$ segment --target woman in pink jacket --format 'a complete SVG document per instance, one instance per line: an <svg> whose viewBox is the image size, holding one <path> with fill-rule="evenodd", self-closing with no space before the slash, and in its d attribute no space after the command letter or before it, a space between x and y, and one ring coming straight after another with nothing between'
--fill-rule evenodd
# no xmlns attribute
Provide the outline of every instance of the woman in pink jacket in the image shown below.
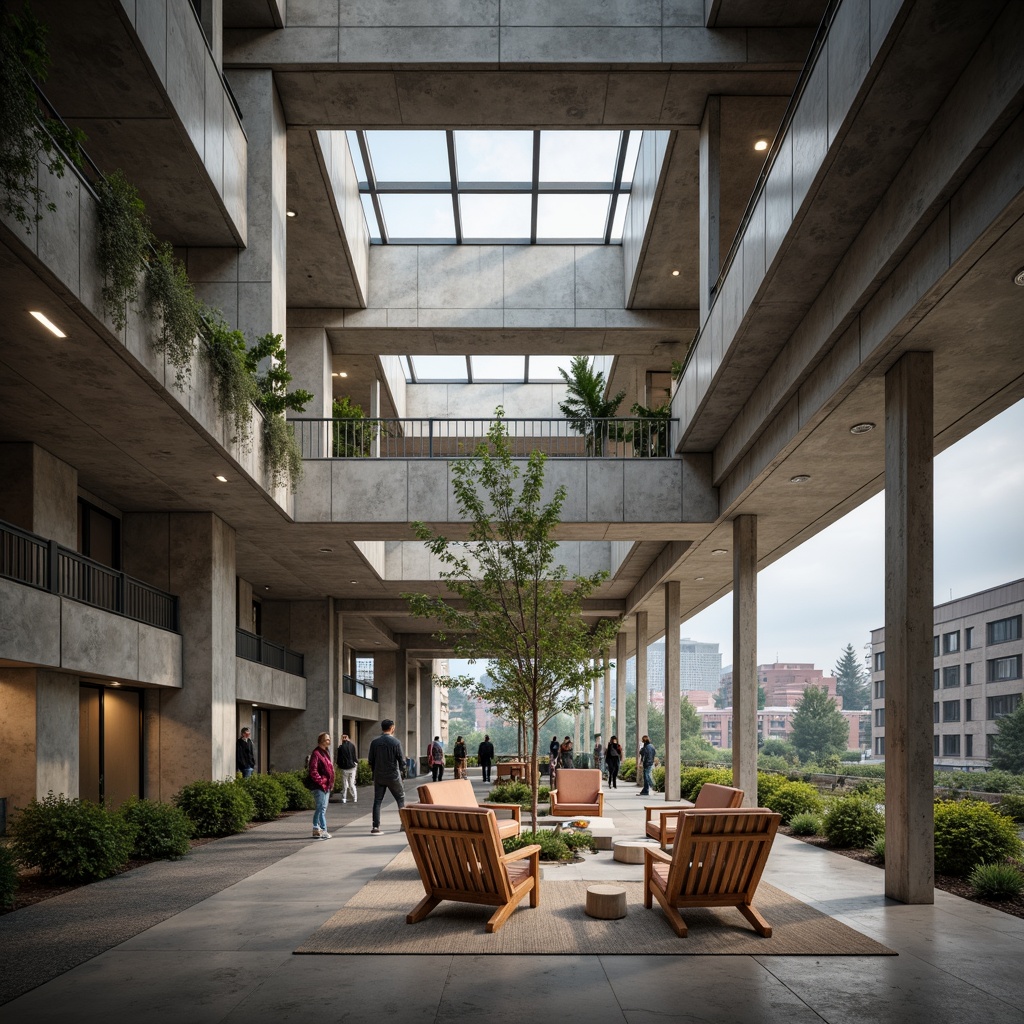
<svg viewBox="0 0 1024 1024"><path fill-rule="evenodd" d="M308 774L314 785L312 789L315 801L312 837L323 840L332 838L326 827L326 810L330 794L333 790L334 778L334 770L330 750L331 738L328 732L319 734L317 746L310 755L308 767Z"/></svg>

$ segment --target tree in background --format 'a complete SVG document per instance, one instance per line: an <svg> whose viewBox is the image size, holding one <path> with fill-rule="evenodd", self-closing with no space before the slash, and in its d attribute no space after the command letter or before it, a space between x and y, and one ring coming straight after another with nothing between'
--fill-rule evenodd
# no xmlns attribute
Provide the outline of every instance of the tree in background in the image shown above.
<svg viewBox="0 0 1024 1024"><path fill-rule="evenodd" d="M803 696L797 704L792 724L792 743L802 761L814 760L819 762L831 755L839 755L847 750L849 730L846 720L825 688L811 686L806 689Z"/></svg>
<svg viewBox="0 0 1024 1024"><path fill-rule="evenodd" d="M696 709L684 695L681 701L680 753L684 760L704 759L712 756L715 749L701 737L702 721ZM666 752L665 733L665 718L663 710L649 702L647 734L659 755L663 760ZM630 691L627 695L626 710L627 736L631 743L636 731L636 693ZM618 738L623 744L624 756L630 757L635 756L636 751L629 751L623 737Z"/></svg>
<svg viewBox="0 0 1024 1024"><path fill-rule="evenodd" d="M611 647L621 625L618 619L604 619L591 629L581 618L582 604L607 577L607 571L570 578L564 565L555 564L557 543L551 535L559 523L567 489L559 487L550 501L542 502L545 456L541 451L532 452L523 471L514 458L500 407L486 438L472 456L452 463L452 485L462 520L470 526L468 541L452 541L419 522L412 524L417 536L445 567L439 576L458 603L427 594L404 594L414 614L441 623L435 636L461 659L488 659L489 685L467 678L437 680L442 685L457 685L489 703L497 717L526 726L530 747L533 828L536 832L540 728L560 712L576 713L581 706L580 696L604 670L590 661L594 651Z"/></svg>
<svg viewBox="0 0 1024 1024"><path fill-rule="evenodd" d="M993 737L992 746L991 763L994 768L1018 774L1024 774L1024 699L1011 714L996 718L998 733Z"/></svg>
<svg viewBox="0 0 1024 1024"><path fill-rule="evenodd" d="M837 695L842 698L843 708L847 710L863 710L868 708L870 703L870 686L867 674L856 654L852 643L847 643L833 671L837 681Z"/></svg>

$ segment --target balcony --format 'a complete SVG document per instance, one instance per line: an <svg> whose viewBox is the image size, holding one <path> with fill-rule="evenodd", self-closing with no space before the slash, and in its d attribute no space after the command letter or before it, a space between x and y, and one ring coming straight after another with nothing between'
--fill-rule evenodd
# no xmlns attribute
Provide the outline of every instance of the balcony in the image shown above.
<svg viewBox="0 0 1024 1024"><path fill-rule="evenodd" d="M376 702L379 700L377 688L371 682L348 675L343 675L343 693L352 695Z"/></svg>
<svg viewBox="0 0 1024 1024"><path fill-rule="evenodd" d="M236 655L244 659L297 676L305 676L304 665L304 655L240 628L236 628Z"/></svg>

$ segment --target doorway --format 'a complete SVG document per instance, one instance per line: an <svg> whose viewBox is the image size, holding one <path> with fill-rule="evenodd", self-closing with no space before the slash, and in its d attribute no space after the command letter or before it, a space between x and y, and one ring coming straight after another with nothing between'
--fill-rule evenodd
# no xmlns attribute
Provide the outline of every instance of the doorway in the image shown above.
<svg viewBox="0 0 1024 1024"><path fill-rule="evenodd" d="M143 724L142 691L83 683L80 687L79 797L116 809L132 796L143 796L142 765Z"/></svg>

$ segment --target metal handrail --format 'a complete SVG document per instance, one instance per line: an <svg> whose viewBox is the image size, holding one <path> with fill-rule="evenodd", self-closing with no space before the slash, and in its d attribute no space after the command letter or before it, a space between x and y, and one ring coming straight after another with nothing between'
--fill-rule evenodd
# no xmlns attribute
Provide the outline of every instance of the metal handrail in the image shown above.
<svg viewBox="0 0 1024 1024"><path fill-rule="evenodd" d="M304 665L304 655L263 637L240 628L236 628L236 656L268 667L278 669L296 675L305 676Z"/></svg>
<svg viewBox="0 0 1024 1024"><path fill-rule="evenodd" d="M451 459L472 456L480 444L486 443L490 429L496 421L493 417L458 419L428 418L295 418L289 419L305 459L351 458ZM513 457L526 457L538 450L553 458L601 458L605 459L670 458L672 437L679 420L662 417L552 418L501 418Z"/></svg>
<svg viewBox="0 0 1024 1024"><path fill-rule="evenodd" d="M361 697L375 702L379 702L379 698L378 689L370 683L349 675L343 675L343 692L352 695Z"/></svg>

